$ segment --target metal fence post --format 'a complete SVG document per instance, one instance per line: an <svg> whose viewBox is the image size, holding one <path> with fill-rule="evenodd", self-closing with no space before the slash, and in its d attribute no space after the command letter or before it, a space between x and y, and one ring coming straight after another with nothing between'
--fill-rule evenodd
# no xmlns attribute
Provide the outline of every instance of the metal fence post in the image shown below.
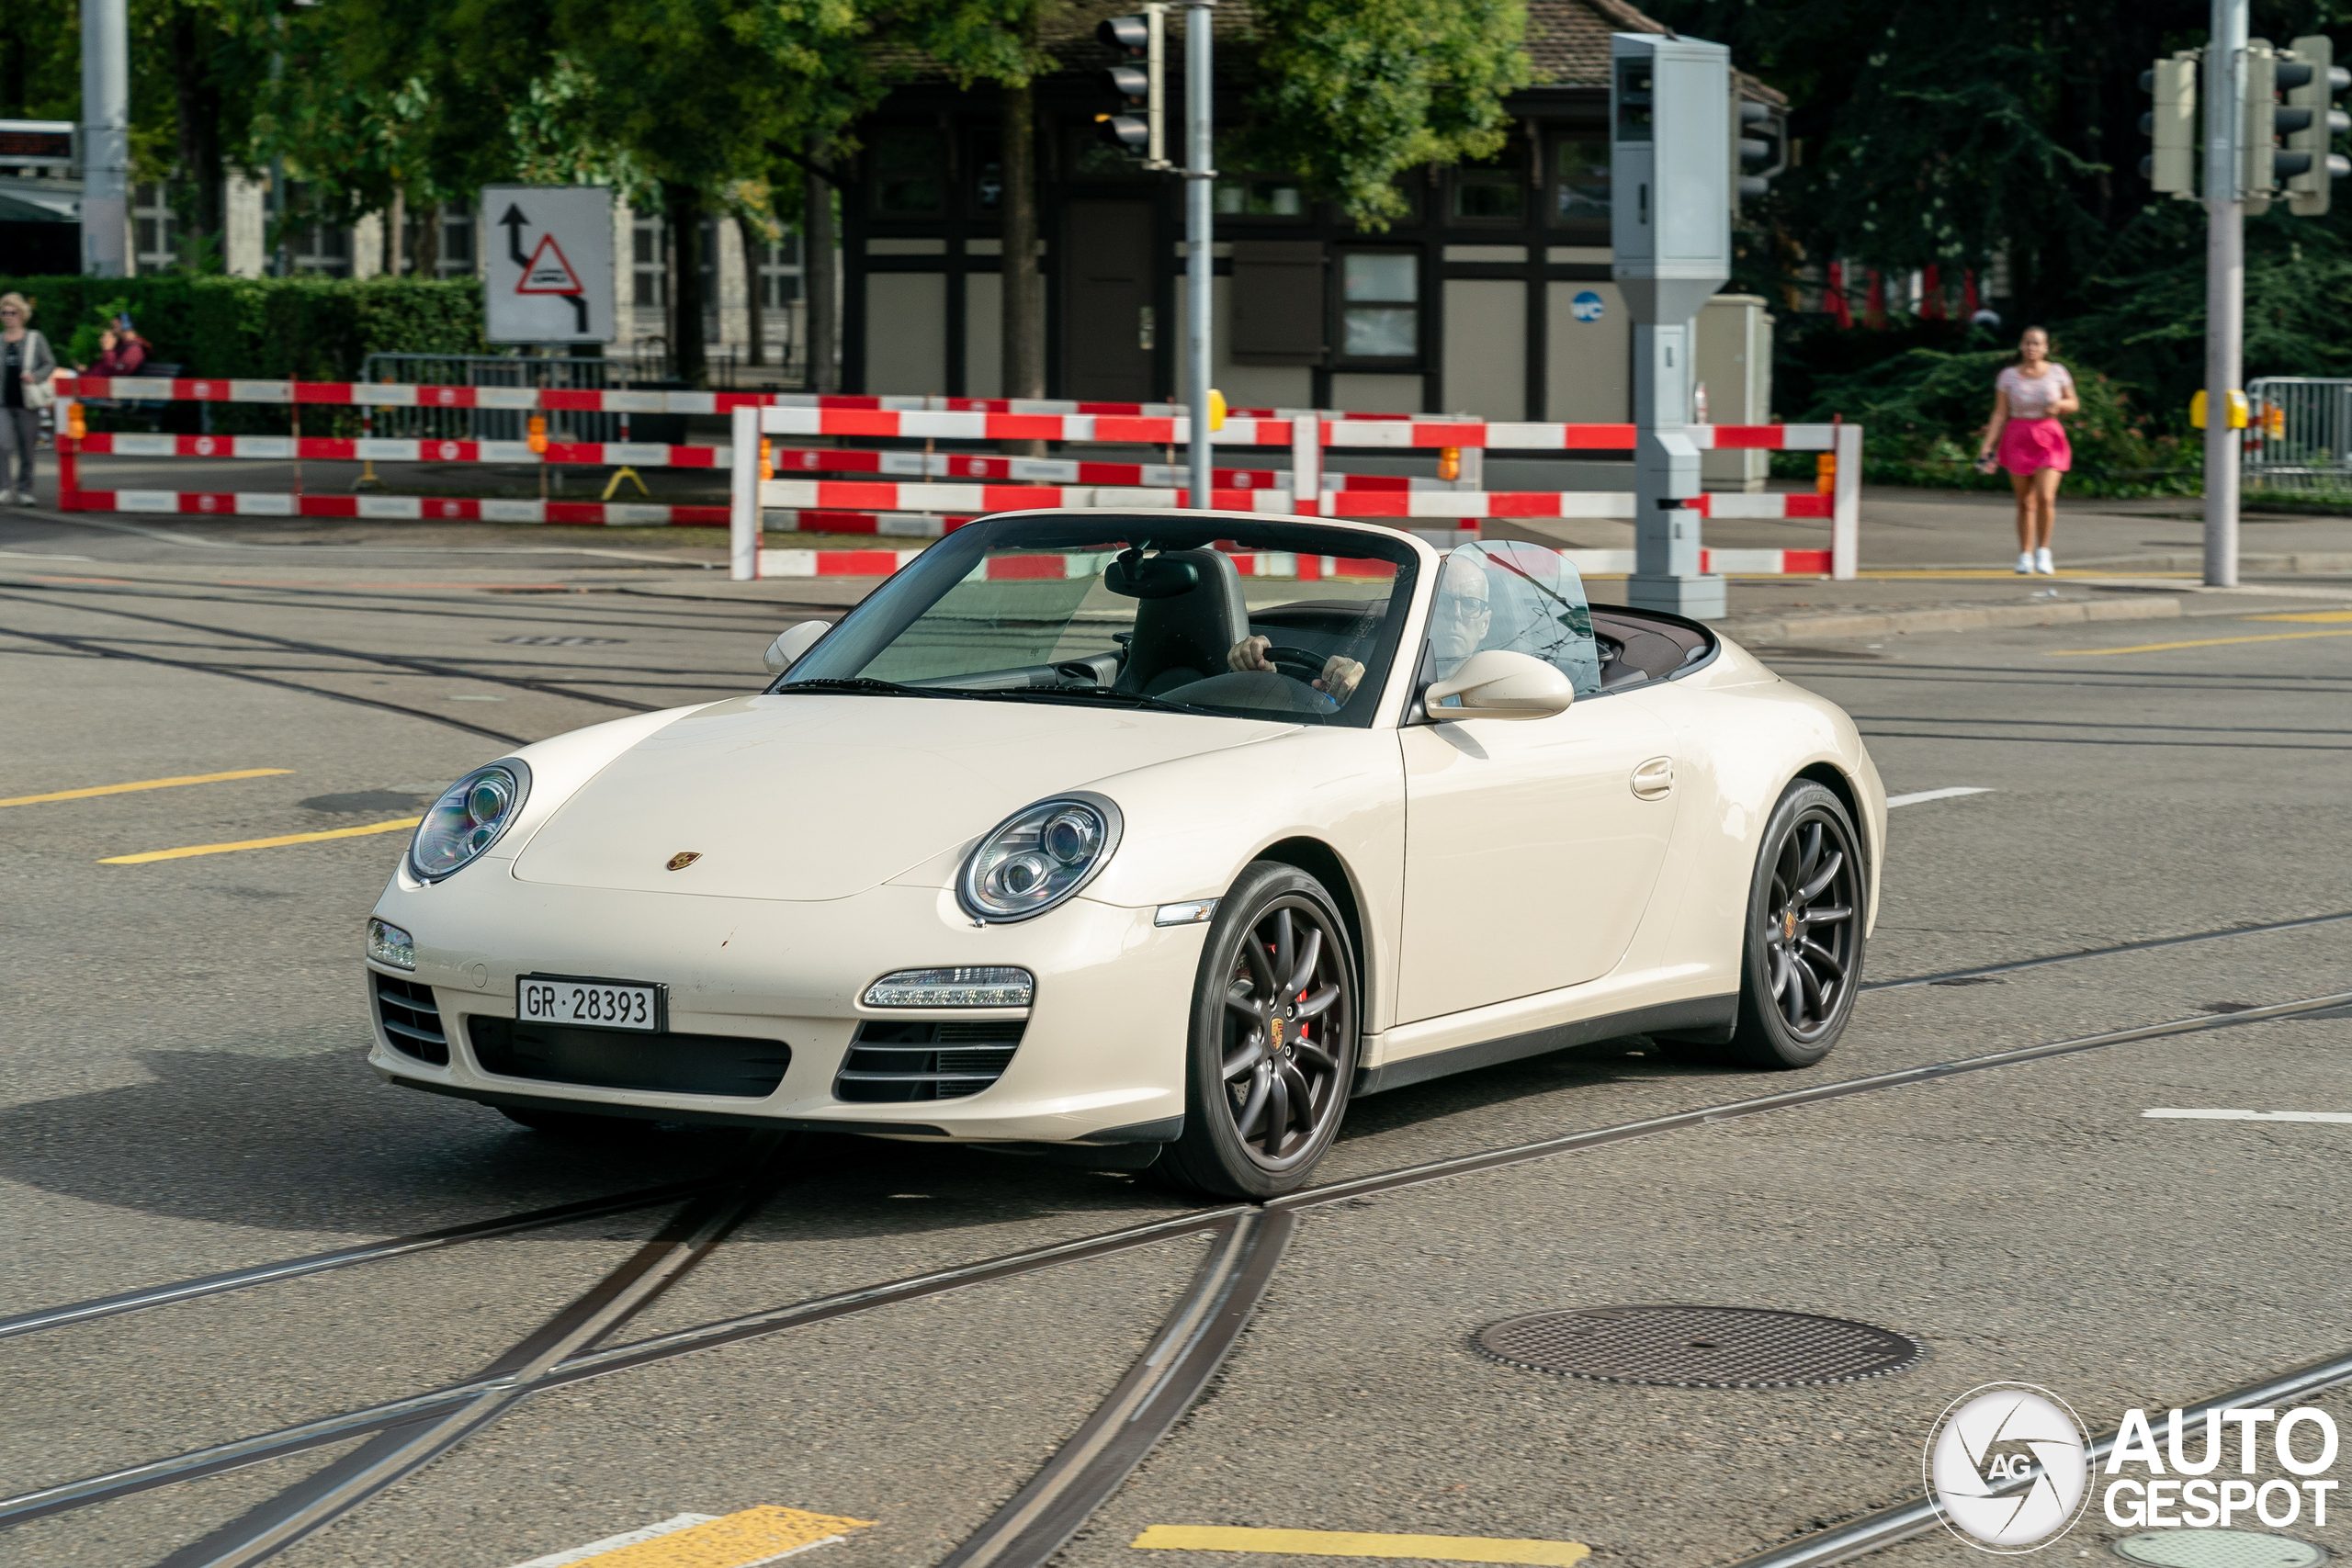
<svg viewBox="0 0 2352 1568"><path fill-rule="evenodd" d="M730 579L748 581L758 577L758 558L762 538L762 513L760 489L761 409L741 405L733 410L730 473Z"/></svg>
<svg viewBox="0 0 2352 1568"><path fill-rule="evenodd" d="M1858 424L1841 423L1836 426L1835 466L1832 520L1832 578L1841 581L1854 579L1858 573L1860 502L1862 476L1864 429Z"/></svg>

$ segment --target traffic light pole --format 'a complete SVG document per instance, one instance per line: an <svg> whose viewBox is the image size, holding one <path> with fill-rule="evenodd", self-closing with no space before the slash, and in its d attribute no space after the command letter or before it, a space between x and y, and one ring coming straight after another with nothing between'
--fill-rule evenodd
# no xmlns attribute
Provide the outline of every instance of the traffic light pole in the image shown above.
<svg viewBox="0 0 2352 1568"><path fill-rule="evenodd" d="M2206 159L2203 181L2209 217L2204 454L2204 581L2210 586L2234 587L2238 580L2238 531L2241 436L2230 419L2242 372L2244 325L2244 253L2245 194L2241 187L2245 54L2249 34L2249 0L2212 0L2211 39L2205 61Z"/></svg>
<svg viewBox="0 0 2352 1568"><path fill-rule="evenodd" d="M1213 276L1212 19L1214 0L1186 0L1185 131L1184 164L1187 254L1186 384L1189 407L1189 506L1204 510L1211 505L1212 465L1208 403L1212 382Z"/></svg>

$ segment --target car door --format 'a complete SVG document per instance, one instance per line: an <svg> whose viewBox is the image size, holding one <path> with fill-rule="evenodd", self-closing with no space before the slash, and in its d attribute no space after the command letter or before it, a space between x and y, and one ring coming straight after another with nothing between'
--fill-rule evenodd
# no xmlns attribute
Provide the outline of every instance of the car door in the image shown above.
<svg viewBox="0 0 2352 1568"><path fill-rule="evenodd" d="M1600 696L1580 582L1566 560L1540 547L1494 543L1454 551L1439 581L1442 603L1452 573L1475 565L1488 582L1494 607L1479 646L1531 652L1566 669L1578 683L1578 699L1565 712L1541 719L1437 718L1400 729L1407 802L1405 907L1397 1022L1410 1022L1589 981L1608 973L1626 953L1658 879L1675 819L1675 736L1665 724L1632 702ZM1559 626L1581 621L1582 647L1562 645Z"/></svg>

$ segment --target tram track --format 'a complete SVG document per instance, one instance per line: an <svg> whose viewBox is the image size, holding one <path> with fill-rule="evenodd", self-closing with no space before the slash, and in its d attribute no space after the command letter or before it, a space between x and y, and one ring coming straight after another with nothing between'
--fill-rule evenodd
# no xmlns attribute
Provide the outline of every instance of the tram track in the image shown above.
<svg viewBox="0 0 2352 1568"><path fill-rule="evenodd" d="M1057 1455L944 1561L942 1568L1017 1568L1044 1563L1116 1488L1205 1387L1250 1320L1300 1216L1337 1202L1616 1144L2138 1042L2189 1035L2352 1008L2349 990L2084 1036L1803 1087L1332 1182L1257 1205L1227 1204L609 1346L600 1343L687 1270L758 1206L748 1195L764 1179L756 1171L696 1199L637 1256L475 1378L445 1388L0 1500L0 1527L76 1510L139 1492L367 1436L360 1449L165 1561L164 1568L230 1568L262 1561L447 1450L537 1393L881 1307L1205 1233L1213 1237L1211 1254L1144 1354Z"/></svg>
<svg viewBox="0 0 2352 1568"><path fill-rule="evenodd" d="M273 1283L360 1264L614 1214L694 1196L729 1179L718 1175L418 1232L394 1237L0 1317L0 1340L105 1317ZM2352 909L2267 922L2243 924L1862 984L1862 993L1934 987L2111 956L2352 922Z"/></svg>

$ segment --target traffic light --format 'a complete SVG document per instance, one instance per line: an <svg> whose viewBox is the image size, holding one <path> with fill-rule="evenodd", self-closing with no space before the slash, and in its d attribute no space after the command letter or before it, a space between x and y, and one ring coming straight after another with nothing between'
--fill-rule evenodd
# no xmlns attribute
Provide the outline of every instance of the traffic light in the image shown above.
<svg viewBox="0 0 2352 1568"><path fill-rule="evenodd" d="M2244 53L2244 124L2242 137L2241 188L2247 216L2258 216L2268 209L2276 176L2278 51L2266 39L2251 39Z"/></svg>
<svg viewBox="0 0 2352 1568"><path fill-rule="evenodd" d="M1106 68L1101 80L1120 100L1119 110L1095 115L1099 139L1125 152L1141 155L1147 168L1167 168L1164 153L1163 69L1166 4L1148 4L1143 15L1110 17L1098 24L1097 40L1126 55L1127 62Z"/></svg>
<svg viewBox="0 0 2352 1568"><path fill-rule="evenodd" d="M2141 76L2141 89L2153 95L2154 106L2141 119L2141 130L2152 140L2153 152L2141 163L2141 171L2156 193L2194 200L2196 176L2198 65L2195 51L2183 51L2157 62Z"/></svg>
<svg viewBox="0 0 2352 1568"><path fill-rule="evenodd" d="M1743 198L1760 198L1767 195L1770 179L1787 168L1787 128L1784 116L1769 105L1741 98L1735 88L1732 99L1731 209L1736 214ZM1749 164L1767 164L1751 170Z"/></svg>
<svg viewBox="0 0 2352 1568"><path fill-rule="evenodd" d="M2332 40L2323 34L2294 39L2289 58L2276 66L2277 85L2286 90L2286 106L2275 111L2276 128L2285 135L2285 147L2274 155L2274 172L2283 178L2292 213L2299 216L2320 216L2329 211L2333 180L2352 175L2352 161L2330 151L2334 137L2352 128L2352 116L2331 107L2333 96L2352 86L2352 71L2334 65Z"/></svg>

